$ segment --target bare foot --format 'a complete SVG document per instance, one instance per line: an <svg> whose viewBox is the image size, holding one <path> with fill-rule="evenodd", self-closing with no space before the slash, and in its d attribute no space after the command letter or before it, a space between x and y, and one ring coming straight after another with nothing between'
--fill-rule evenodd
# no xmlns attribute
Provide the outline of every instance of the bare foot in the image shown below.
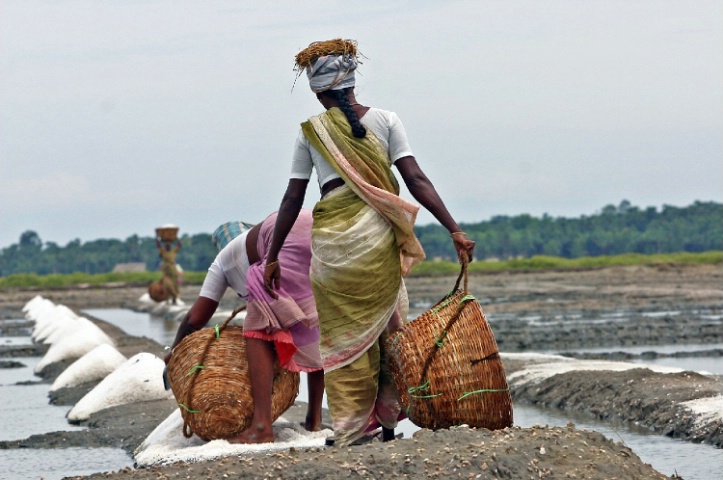
<svg viewBox="0 0 723 480"><path fill-rule="evenodd" d="M262 423L257 423L257 424L240 433L238 436L227 439L228 442L234 444L248 444L269 443L273 443L275 439L271 425Z"/></svg>

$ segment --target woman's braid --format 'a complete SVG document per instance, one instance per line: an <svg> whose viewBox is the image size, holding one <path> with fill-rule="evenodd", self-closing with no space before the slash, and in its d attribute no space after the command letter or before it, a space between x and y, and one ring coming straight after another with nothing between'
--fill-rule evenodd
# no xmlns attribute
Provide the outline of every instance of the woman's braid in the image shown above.
<svg viewBox="0 0 723 480"><path fill-rule="evenodd" d="M360 121L359 118L351 105L348 98L347 93L350 89L344 89L342 90L334 90L330 91L336 98L339 104L339 107L345 115L350 124L353 135L357 138L364 138L366 135L366 129Z"/></svg>

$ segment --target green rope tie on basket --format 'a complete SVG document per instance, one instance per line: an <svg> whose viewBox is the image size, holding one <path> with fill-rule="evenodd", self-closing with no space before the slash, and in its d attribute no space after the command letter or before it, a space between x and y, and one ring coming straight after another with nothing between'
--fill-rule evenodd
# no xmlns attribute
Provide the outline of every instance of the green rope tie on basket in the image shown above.
<svg viewBox="0 0 723 480"><path fill-rule="evenodd" d="M468 294L461 299L459 303L461 309L462 304L466 302L471 300L475 300L475 298L473 295L469 294Z"/></svg>
<svg viewBox="0 0 723 480"><path fill-rule="evenodd" d="M189 371L187 375L188 376L190 376L197 372L199 370L205 369L206 367L202 365L194 365Z"/></svg>
<svg viewBox="0 0 723 480"><path fill-rule="evenodd" d="M185 405L184 404L179 402L178 405L184 409L189 413L193 414L198 413L200 413L200 410L194 410L189 408Z"/></svg>
<svg viewBox="0 0 723 480"><path fill-rule="evenodd" d="M440 310L445 307L452 301L452 297L454 293L455 292L450 292L443 300L438 306L429 312L436 315L439 311Z"/></svg>
<svg viewBox="0 0 723 480"><path fill-rule="evenodd" d="M443 395L442 393L437 394L425 395L414 395L414 393L422 390L426 390L430 387L430 383L429 378L425 383L419 386L415 387L410 387L408 390L410 397L414 398L423 399L434 398Z"/></svg>
<svg viewBox="0 0 723 480"><path fill-rule="evenodd" d="M444 330L438 339L435 340L435 344L437 348L441 348L443 345L444 340L448 332L447 330Z"/></svg>
<svg viewBox="0 0 723 480"><path fill-rule="evenodd" d="M435 344L437 348L442 348L444 340L448 332L447 330L444 330L440 336L435 340ZM458 309L461 309L463 304L471 300L475 300L475 296L469 294L460 299ZM435 313L441 308L449 303L449 301L447 301L434 310Z"/></svg>
<svg viewBox="0 0 723 480"><path fill-rule="evenodd" d="M216 338L220 338L220 329L219 324L214 325L215 333Z"/></svg>
<svg viewBox="0 0 723 480"><path fill-rule="evenodd" d="M469 392L465 392L461 397L457 399L457 401L461 401L463 399L469 396L476 394L489 393L493 393L504 392L509 391L509 387L504 389L483 389Z"/></svg>

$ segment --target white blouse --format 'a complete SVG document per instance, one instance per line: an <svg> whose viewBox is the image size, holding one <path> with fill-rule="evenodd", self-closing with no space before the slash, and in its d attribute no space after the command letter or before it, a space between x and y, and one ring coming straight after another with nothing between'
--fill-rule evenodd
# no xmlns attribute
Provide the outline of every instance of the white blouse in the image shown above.
<svg viewBox="0 0 723 480"><path fill-rule="evenodd" d="M239 297L245 299L249 296L246 287L246 274L250 266L247 254L246 240L250 230L247 230L229 242L219 253L210 267L202 285L199 295L210 299L219 302L229 286L235 291Z"/></svg>
<svg viewBox="0 0 723 480"><path fill-rule="evenodd" d="M377 137L386 149L390 160L392 164L400 158L413 155L409 145L405 129L396 113L374 108L370 108L360 119L361 123ZM311 178L312 169L316 168L318 182L320 188L329 181L340 177L333 168L309 142L301 130L294 148L290 178L307 180Z"/></svg>

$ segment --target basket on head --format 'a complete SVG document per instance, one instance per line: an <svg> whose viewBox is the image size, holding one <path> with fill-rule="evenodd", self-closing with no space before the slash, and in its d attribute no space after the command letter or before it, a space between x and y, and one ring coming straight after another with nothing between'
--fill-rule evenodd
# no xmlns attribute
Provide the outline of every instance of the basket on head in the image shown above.
<svg viewBox="0 0 723 480"><path fill-rule="evenodd" d="M391 335L385 344L391 360L391 369L403 407L411 421L422 428L437 429L465 424L469 426L494 430L512 426L513 418L511 397L504 370L493 333L479 304L467 291L467 264L465 260L454 290L429 310ZM464 290L458 289L463 276Z"/></svg>
<svg viewBox="0 0 723 480"><path fill-rule="evenodd" d="M194 434L205 440L226 439L233 437L250 427L254 408L245 348L246 342L242 327L228 325L229 321L243 308L238 309L220 326L200 330L187 336L175 347L168 365L168 377L171 388L178 402L184 420L183 435L190 438ZM274 367L274 375L272 397L272 417L274 421L295 402L299 387L299 374L282 369L277 362Z"/></svg>
<svg viewBox="0 0 723 480"><path fill-rule="evenodd" d="M161 241L166 242L175 242L178 238L178 234L179 228L172 226L162 227L156 228L156 235Z"/></svg>

